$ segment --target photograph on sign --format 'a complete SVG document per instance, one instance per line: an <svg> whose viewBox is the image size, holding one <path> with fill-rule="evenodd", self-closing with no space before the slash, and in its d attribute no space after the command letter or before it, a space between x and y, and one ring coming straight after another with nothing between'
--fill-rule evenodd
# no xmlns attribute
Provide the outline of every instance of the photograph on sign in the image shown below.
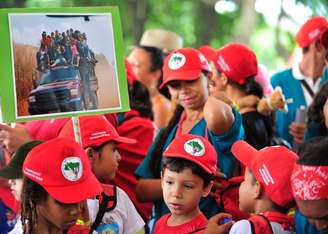
<svg viewBox="0 0 328 234"><path fill-rule="evenodd" d="M61 114L93 112L101 110L121 109L120 91L116 61L112 17L111 13L92 13L88 14L64 13L9 13L8 17L10 34L13 81L15 94L16 119L21 118Z"/></svg>

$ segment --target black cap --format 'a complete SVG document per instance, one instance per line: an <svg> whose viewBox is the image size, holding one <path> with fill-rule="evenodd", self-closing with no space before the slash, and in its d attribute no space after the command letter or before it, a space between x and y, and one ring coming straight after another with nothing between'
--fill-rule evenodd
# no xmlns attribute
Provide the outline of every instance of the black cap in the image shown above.
<svg viewBox="0 0 328 234"><path fill-rule="evenodd" d="M0 169L0 177L2 177L8 179L16 179L23 178L22 171L23 163L28 153L36 146L44 142L45 141L35 140L27 143L23 144L17 149L15 154L8 165Z"/></svg>

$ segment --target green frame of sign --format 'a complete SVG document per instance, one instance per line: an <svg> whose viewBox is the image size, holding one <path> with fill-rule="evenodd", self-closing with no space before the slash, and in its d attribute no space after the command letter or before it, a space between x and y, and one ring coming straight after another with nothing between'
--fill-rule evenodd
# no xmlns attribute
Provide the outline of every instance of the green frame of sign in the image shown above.
<svg viewBox="0 0 328 234"><path fill-rule="evenodd" d="M0 61L1 65L0 72L0 106L2 115L0 117L0 122L22 122L39 119L46 119L68 117L87 115L122 112L128 111L130 109L128 91L124 61L123 43L121 23L118 7L114 6L102 7L80 7L58 8L22 8L0 9ZM20 117L16 117L15 99L16 101L13 78L10 32L8 14L12 13L37 13L48 14L61 13L65 14L70 13L78 14L107 13L111 13L113 32L117 75L119 90L120 107L118 108L93 110L64 113L64 112L35 116L31 115Z"/></svg>

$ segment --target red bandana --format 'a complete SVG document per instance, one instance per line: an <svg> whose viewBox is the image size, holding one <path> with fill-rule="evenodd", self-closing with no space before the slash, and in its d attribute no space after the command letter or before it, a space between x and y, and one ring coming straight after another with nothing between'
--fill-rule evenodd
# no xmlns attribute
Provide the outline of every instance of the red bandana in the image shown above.
<svg viewBox="0 0 328 234"><path fill-rule="evenodd" d="M291 182L294 198L305 200L317 200L328 199L328 166L312 166L295 164L293 173L291 178Z"/></svg>

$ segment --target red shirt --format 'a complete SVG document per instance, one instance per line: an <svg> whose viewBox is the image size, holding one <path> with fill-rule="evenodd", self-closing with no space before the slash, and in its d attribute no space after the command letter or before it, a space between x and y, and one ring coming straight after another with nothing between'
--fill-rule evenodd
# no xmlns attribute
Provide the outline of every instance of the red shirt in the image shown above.
<svg viewBox="0 0 328 234"><path fill-rule="evenodd" d="M202 213L195 218L188 222L180 225L174 226L168 226L167 222L171 215L170 213L163 216L157 221L155 225L153 234L166 234L171 233L188 234L192 233L195 234L199 234L204 233L204 231L206 227L208 222L206 218L203 213Z"/></svg>
<svg viewBox="0 0 328 234"><path fill-rule="evenodd" d="M138 112L134 110L132 110L124 114L125 120L118 126L117 130L120 136L130 137L131 138L137 140L137 144L130 144L122 143L117 146L117 148L121 156L121 160L119 164L119 169L116 174L114 181L115 184L123 189L128 195L131 200L135 206L137 210L144 220L148 220L151 212L152 203L146 203L138 202L136 198L136 192L135 192L137 181L136 177L134 175L135 170L143 160L146 155L149 148L153 141L154 137L155 129L153 124L151 120L140 116Z"/></svg>

